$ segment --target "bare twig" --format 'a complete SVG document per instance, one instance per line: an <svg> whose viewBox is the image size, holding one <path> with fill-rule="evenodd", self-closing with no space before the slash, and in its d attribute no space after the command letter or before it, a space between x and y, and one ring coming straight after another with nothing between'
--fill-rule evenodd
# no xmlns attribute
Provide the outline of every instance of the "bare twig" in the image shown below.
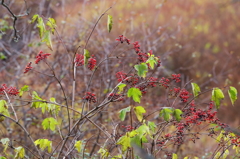
<svg viewBox="0 0 240 159"><path fill-rule="evenodd" d="M20 34L19 36L17 29L16 28L16 22L19 17L23 17L24 16L29 15L29 10L27 9L27 5L26 0L24 0L26 8L26 13L24 14L19 15L15 15L12 11L7 5L8 4L4 3L4 0L2 0L1 3L2 6L5 7L12 16L13 20L13 24L14 34L14 39L17 40L20 38Z"/></svg>

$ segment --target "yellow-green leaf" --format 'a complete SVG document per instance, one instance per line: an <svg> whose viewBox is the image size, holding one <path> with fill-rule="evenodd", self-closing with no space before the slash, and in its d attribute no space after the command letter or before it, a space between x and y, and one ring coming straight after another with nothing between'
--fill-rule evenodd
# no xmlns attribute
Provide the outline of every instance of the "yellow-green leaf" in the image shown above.
<svg viewBox="0 0 240 159"><path fill-rule="evenodd" d="M52 141L50 141L47 139L39 139L34 142L34 143L37 147L38 145L43 152L45 148L49 148L48 149L49 154L52 150Z"/></svg>
<svg viewBox="0 0 240 159"><path fill-rule="evenodd" d="M178 159L178 158L177 154L173 153L172 155L172 159Z"/></svg>
<svg viewBox="0 0 240 159"><path fill-rule="evenodd" d="M130 137L128 132L127 131L126 135L125 135L120 138L119 139L117 142L117 144L122 146L122 151L124 152L129 148L131 147L130 141Z"/></svg>
<svg viewBox="0 0 240 159"><path fill-rule="evenodd" d="M41 40L43 36L46 31L45 25L43 20L39 15L37 18L37 25L39 32L39 36Z"/></svg>
<svg viewBox="0 0 240 159"><path fill-rule="evenodd" d="M217 88L214 88L212 91L212 99L211 100L215 102L215 105L218 110L220 106L220 102L224 97L224 95L221 89Z"/></svg>
<svg viewBox="0 0 240 159"><path fill-rule="evenodd" d="M192 87L192 89L194 97L197 97L198 95L201 91L200 90L200 86L199 88L198 84L194 83L191 83Z"/></svg>
<svg viewBox="0 0 240 159"><path fill-rule="evenodd" d="M149 63L151 69L154 69L154 65L158 63L157 62L158 58L156 57L153 56L155 55L151 55L147 61L145 62L148 63Z"/></svg>
<svg viewBox="0 0 240 159"><path fill-rule="evenodd" d="M53 131L55 131L56 127L57 124L58 126L58 124L57 120L52 117L48 117L50 118L45 118L42 123L42 125L44 130L49 129Z"/></svg>
<svg viewBox="0 0 240 159"><path fill-rule="evenodd" d="M155 123L150 121L148 121L148 127L149 127L151 131L155 132L155 128L157 127Z"/></svg>
<svg viewBox="0 0 240 159"><path fill-rule="evenodd" d="M5 154L8 147L10 141L9 138L2 138L0 141L4 146L4 149L3 151Z"/></svg>
<svg viewBox="0 0 240 159"><path fill-rule="evenodd" d="M56 24L55 19L52 18L48 18L48 20L46 24L47 25L51 28L51 32L53 35L56 27Z"/></svg>
<svg viewBox="0 0 240 159"><path fill-rule="evenodd" d="M230 86L229 91L228 89L228 94L230 98L232 105L234 105L234 104L237 99L237 89L234 87Z"/></svg>
<svg viewBox="0 0 240 159"><path fill-rule="evenodd" d="M8 109L7 102L4 100L0 100L0 113L6 116L10 116L9 111L8 113ZM4 121L4 116L3 119Z"/></svg>
<svg viewBox="0 0 240 159"><path fill-rule="evenodd" d="M36 15L33 15L31 23L33 23L38 19L39 15L38 14L34 14Z"/></svg>
<svg viewBox="0 0 240 159"><path fill-rule="evenodd" d="M179 109L175 109L173 112L173 115L179 123L180 119L181 121L181 115L183 112Z"/></svg>
<svg viewBox="0 0 240 159"><path fill-rule="evenodd" d="M124 92L123 91L123 90L126 86L126 84L122 83L118 85L118 88L119 92L118 93Z"/></svg>
<svg viewBox="0 0 240 159"><path fill-rule="evenodd" d="M141 77L145 78L146 76L147 71L148 73L148 67L146 63L142 63L138 65L136 65L133 67L137 70L137 74Z"/></svg>
<svg viewBox="0 0 240 159"><path fill-rule="evenodd" d="M140 88L135 88L133 87L129 89L127 95L128 97L132 97L134 101L140 103L140 99L142 95L142 92L138 89Z"/></svg>
<svg viewBox="0 0 240 159"><path fill-rule="evenodd" d="M88 64L88 60L91 56L90 57L90 52L86 49L84 49L84 65L87 65Z"/></svg>
<svg viewBox="0 0 240 159"><path fill-rule="evenodd" d="M118 112L120 113L119 116L121 121L124 121L126 116L126 113L129 112L130 112L131 108L131 106L128 107L123 109L122 109Z"/></svg>
<svg viewBox="0 0 240 159"><path fill-rule="evenodd" d="M44 32L43 37L41 41L46 43L46 44L50 50L53 50L52 44L50 31L48 30Z"/></svg>
<svg viewBox="0 0 240 159"><path fill-rule="evenodd" d="M113 23L112 16L110 15L108 15L107 28L109 33L112 29Z"/></svg>
<svg viewBox="0 0 240 159"><path fill-rule="evenodd" d="M22 97L23 93L29 90L29 86L28 85L24 85L19 91L19 96Z"/></svg>
<svg viewBox="0 0 240 159"><path fill-rule="evenodd" d="M142 122L143 117L143 113L146 113L146 110L141 106L136 106L138 107L134 107L134 111L136 115L138 120L141 122Z"/></svg>
<svg viewBox="0 0 240 159"><path fill-rule="evenodd" d="M170 117L170 116L173 112L172 108L164 107L166 108L163 108L160 112L160 117L162 117L163 116L165 121L169 121Z"/></svg>
<svg viewBox="0 0 240 159"><path fill-rule="evenodd" d="M16 150L14 150L16 153L14 159L20 159L24 158L25 154L25 149L22 147L20 146L14 149Z"/></svg>
<svg viewBox="0 0 240 159"><path fill-rule="evenodd" d="M108 157L109 156L109 152L106 150L108 149L100 148L98 152L99 153L101 154L101 158L103 158L103 159Z"/></svg>
<svg viewBox="0 0 240 159"><path fill-rule="evenodd" d="M80 140L78 141L76 141L74 146L77 151L80 152L82 148L82 143L84 143Z"/></svg>
<svg viewBox="0 0 240 159"><path fill-rule="evenodd" d="M136 131L140 138L142 138L144 135L149 134L150 136L150 131L148 126L145 124L141 125L138 129L137 127Z"/></svg>
<svg viewBox="0 0 240 159"><path fill-rule="evenodd" d="M60 110L60 106L59 105L58 106L56 101L55 98L51 97L53 98L50 98L50 102L52 103L48 103L47 106L47 111L51 113L53 115L58 115L58 114ZM56 104L54 104L55 102Z"/></svg>
<svg viewBox="0 0 240 159"><path fill-rule="evenodd" d="M223 159L226 159L229 154L229 150L227 149L226 149L223 154Z"/></svg>

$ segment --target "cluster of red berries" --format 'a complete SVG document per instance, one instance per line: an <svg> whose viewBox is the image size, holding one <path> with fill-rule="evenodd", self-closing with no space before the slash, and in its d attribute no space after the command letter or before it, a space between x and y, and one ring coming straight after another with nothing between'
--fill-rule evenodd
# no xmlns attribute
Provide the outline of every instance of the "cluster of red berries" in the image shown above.
<svg viewBox="0 0 240 159"><path fill-rule="evenodd" d="M166 88L166 89L169 88L171 80L170 82L170 79L163 77L162 77L160 81L159 81L161 85L162 86Z"/></svg>
<svg viewBox="0 0 240 159"><path fill-rule="evenodd" d="M92 71L95 67L97 62L93 54L92 57L88 59L88 69Z"/></svg>
<svg viewBox="0 0 240 159"><path fill-rule="evenodd" d="M149 83L148 81L148 86L154 87L158 86L156 84L158 79L153 77L149 77L148 79Z"/></svg>
<svg viewBox="0 0 240 159"><path fill-rule="evenodd" d="M179 87L173 87L175 88L168 90L171 92L168 94L174 97L178 97L177 96L181 90L181 88Z"/></svg>
<svg viewBox="0 0 240 159"><path fill-rule="evenodd" d="M175 80L176 83L180 82L182 80L180 79L181 75L179 74L172 74L172 80Z"/></svg>
<svg viewBox="0 0 240 159"><path fill-rule="evenodd" d="M46 53L44 55L43 51L40 51L36 57L35 64L37 64L42 60L46 59L47 57L51 55L52 54Z"/></svg>
<svg viewBox="0 0 240 159"><path fill-rule="evenodd" d="M146 62L148 60L149 56L147 53L139 53L141 52L137 53L139 62Z"/></svg>
<svg viewBox="0 0 240 159"><path fill-rule="evenodd" d="M48 58L48 56L52 55L48 53L45 53L44 55L43 51L40 51L37 55L36 57L35 64L38 64L40 61ZM24 71L24 73L28 73L31 69L32 71L32 65L31 67L32 63L33 62L29 62L25 68Z"/></svg>
<svg viewBox="0 0 240 159"><path fill-rule="evenodd" d="M132 86L134 86L139 83L139 79L140 80L138 76L134 75L131 74L130 77L125 81Z"/></svg>
<svg viewBox="0 0 240 159"><path fill-rule="evenodd" d="M6 84L2 84L2 86L0 88L0 95L4 95L5 93L4 92L8 93L7 94L12 96L13 94L15 96L19 94L19 92L16 87L10 87L12 86L9 87L8 88Z"/></svg>
<svg viewBox="0 0 240 159"><path fill-rule="evenodd" d="M93 70L96 66L97 61L95 57L94 56L93 54L92 57L88 59L88 65L87 66L89 70ZM84 56L81 54L76 54L75 61L74 61L76 64L76 66L83 66L84 64Z"/></svg>
<svg viewBox="0 0 240 159"><path fill-rule="evenodd" d="M120 82L121 82L127 78L127 74L123 72L118 72L116 73L116 77L119 83Z"/></svg>
<svg viewBox="0 0 240 159"><path fill-rule="evenodd" d="M33 63L31 62L29 62L25 68L24 74L25 73L29 72L32 68L31 64Z"/></svg>
<svg viewBox="0 0 240 159"><path fill-rule="evenodd" d="M74 61L76 64L76 66L83 66L84 64L84 56L81 54L76 54L75 61Z"/></svg>
<svg viewBox="0 0 240 159"><path fill-rule="evenodd" d="M91 102L96 103L97 99L96 100L96 95L94 93L88 92L87 92L83 98L85 100L89 102Z"/></svg>
<svg viewBox="0 0 240 159"><path fill-rule="evenodd" d="M180 92L179 98L180 96L181 100L181 101L185 103L186 102L187 102L190 97L191 94L185 89L182 89Z"/></svg>
<svg viewBox="0 0 240 159"><path fill-rule="evenodd" d="M138 41L137 41L133 43L134 49L136 53L139 53L140 51L140 45Z"/></svg>
<svg viewBox="0 0 240 159"><path fill-rule="evenodd" d="M116 41L120 41L121 43L125 42L129 45L130 44L130 40L125 37L122 35L121 34L117 40L116 38Z"/></svg>

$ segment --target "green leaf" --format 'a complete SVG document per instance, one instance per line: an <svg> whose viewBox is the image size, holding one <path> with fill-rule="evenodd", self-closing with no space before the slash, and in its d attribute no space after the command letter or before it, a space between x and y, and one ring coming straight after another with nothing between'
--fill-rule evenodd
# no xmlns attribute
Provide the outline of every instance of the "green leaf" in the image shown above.
<svg viewBox="0 0 240 159"><path fill-rule="evenodd" d="M8 147L10 141L9 138L2 138L0 141L4 146L4 149L3 151L5 154Z"/></svg>
<svg viewBox="0 0 240 159"><path fill-rule="evenodd" d="M111 15L108 15L107 27L109 34L112 29L113 22L112 17Z"/></svg>
<svg viewBox="0 0 240 159"><path fill-rule="evenodd" d="M155 123L150 121L148 121L148 125L151 131L155 132L155 128L157 127Z"/></svg>
<svg viewBox="0 0 240 159"><path fill-rule="evenodd" d="M39 15L38 14L34 14L36 15L33 15L31 23L33 23L38 19Z"/></svg>
<svg viewBox="0 0 240 159"><path fill-rule="evenodd" d="M145 124L141 125L138 129L137 127L136 131L140 138L142 138L144 135L149 134L150 136L150 131L149 127Z"/></svg>
<svg viewBox="0 0 240 159"><path fill-rule="evenodd" d="M82 148L82 143L84 143L80 140L78 141L76 141L74 146L76 150L80 153L80 152Z"/></svg>
<svg viewBox="0 0 240 159"><path fill-rule="evenodd" d="M106 150L108 149L100 148L98 152L99 153L101 154L101 158L103 158L103 159L108 157L109 156L109 152Z"/></svg>
<svg viewBox="0 0 240 159"><path fill-rule="evenodd" d="M51 18L48 18L48 20L46 24L48 26L51 28L51 32L53 35L56 27L56 24L55 19Z"/></svg>
<svg viewBox="0 0 240 159"><path fill-rule="evenodd" d="M172 159L178 159L178 158L177 154L173 153L172 155Z"/></svg>
<svg viewBox="0 0 240 159"><path fill-rule="evenodd" d="M221 152L218 151L216 155L215 154L214 159L219 159L221 155Z"/></svg>
<svg viewBox="0 0 240 159"><path fill-rule="evenodd" d="M160 112L160 117L162 117L163 116L165 121L169 121L170 117L170 116L173 112L172 108L164 107L166 108L163 108Z"/></svg>
<svg viewBox="0 0 240 159"><path fill-rule="evenodd" d="M40 148L43 152L45 148L49 148L48 149L49 154L52 150L52 141L50 141L47 139L39 139L34 142L34 143L37 147L39 145Z"/></svg>
<svg viewBox="0 0 240 159"><path fill-rule="evenodd" d="M7 159L5 157L1 156L0 155L0 159Z"/></svg>
<svg viewBox="0 0 240 159"><path fill-rule="evenodd" d="M58 124L57 120L52 117L48 117L50 118L45 118L42 123L43 128L44 130L49 129L53 131L55 131L56 125L58 125Z"/></svg>
<svg viewBox="0 0 240 159"><path fill-rule="evenodd" d="M22 97L23 93L27 91L29 91L29 86L28 85L24 85L19 91L19 96Z"/></svg>
<svg viewBox="0 0 240 159"><path fill-rule="evenodd" d="M220 106L220 102L224 97L224 95L221 89L217 88L214 88L212 91L212 99L211 100L215 102L215 105L218 110Z"/></svg>
<svg viewBox="0 0 240 159"><path fill-rule="evenodd" d="M126 84L122 83L118 85L119 92L118 93L124 92L123 91L123 90L126 86Z"/></svg>
<svg viewBox="0 0 240 159"><path fill-rule="evenodd" d="M148 141L146 137L144 136L143 135L141 139L139 135L135 135L134 137L130 138L130 141L131 145L134 144L140 147L142 147L142 143L147 143Z"/></svg>
<svg viewBox="0 0 240 159"><path fill-rule="evenodd" d="M6 116L10 116L9 111L8 113L8 109L7 102L4 100L0 100L0 113ZM3 119L4 121L4 118Z"/></svg>
<svg viewBox="0 0 240 159"><path fill-rule="evenodd" d="M151 69L154 69L154 65L157 64L157 59L159 58L155 57L153 56L155 55L151 55L147 61L145 62L148 63L149 63Z"/></svg>
<svg viewBox="0 0 240 159"><path fill-rule="evenodd" d="M126 113L129 112L130 112L131 108L131 106L128 107L123 109L122 109L118 112L120 113L119 116L121 121L124 121L126 116Z"/></svg>
<svg viewBox="0 0 240 159"><path fill-rule="evenodd" d="M191 83L192 87L192 92L193 90L194 97L197 97L198 95L201 91L200 90L200 86L199 88L198 84L194 83Z"/></svg>
<svg viewBox="0 0 240 159"><path fill-rule="evenodd" d="M234 104L237 99L237 89L234 87L230 86L229 91L228 89L228 94L230 98L232 105L234 105Z"/></svg>
<svg viewBox="0 0 240 159"><path fill-rule="evenodd" d="M37 26L39 31L39 35L42 40L43 35L46 31L44 22L42 18L37 14L33 16L32 19L32 23L36 21L37 19Z"/></svg>
<svg viewBox="0 0 240 159"><path fill-rule="evenodd" d="M141 106L136 106L138 107L134 107L134 111L137 117L137 118L141 123L143 119L143 113L146 113L146 110Z"/></svg>
<svg viewBox="0 0 240 159"><path fill-rule="evenodd" d="M50 30L49 32L48 30L44 32L44 35L41 41L46 43L46 44L50 50L53 50L52 46L51 35Z"/></svg>
<svg viewBox="0 0 240 159"><path fill-rule="evenodd" d="M145 78L146 76L147 71L148 73L148 67L146 63L142 63L138 65L135 65L134 68L138 71L137 74L141 77Z"/></svg>
<svg viewBox="0 0 240 159"><path fill-rule="evenodd" d="M60 110L60 107L61 106L57 105L57 103L55 99L56 98L51 97L53 98L50 98L50 102L51 102L53 103L48 103L47 106L47 111L49 112L53 115L58 115L58 114ZM56 103L56 104L52 104L55 103Z"/></svg>
<svg viewBox="0 0 240 159"><path fill-rule="evenodd" d="M1 51L0 54L0 60L4 60L7 59L7 55L6 57ZM0 39L1 39L1 38L0 37Z"/></svg>
<svg viewBox="0 0 240 159"><path fill-rule="evenodd" d="M179 123L180 119L181 121L181 115L183 112L179 109L175 109L173 112L173 115Z"/></svg>
<svg viewBox="0 0 240 159"><path fill-rule="evenodd" d="M44 100L38 96L37 92L33 91L32 94L32 100L35 102L32 102L31 107L36 108L42 108L42 112L44 113L47 108L45 107L47 107L47 103L44 101L46 100Z"/></svg>
<svg viewBox="0 0 240 159"><path fill-rule="evenodd" d="M16 153L14 159L20 159L24 158L25 154L25 149L22 147L20 146L14 149L16 150L14 150Z"/></svg>
<svg viewBox="0 0 240 159"><path fill-rule="evenodd" d="M135 130L132 130L129 134L130 139L132 137L133 137L139 133Z"/></svg>
<svg viewBox="0 0 240 159"><path fill-rule="evenodd" d="M140 99L142 95L142 92L137 88L132 87L132 88L129 89L127 95L128 97L132 97L134 101L140 103Z"/></svg>
<svg viewBox="0 0 240 159"><path fill-rule="evenodd" d="M130 140L129 132L127 132L126 135L125 135L120 138L119 139L117 142L117 144L122 146L122 151L124 152L129 148L131 147Z"/></svg>
<svg viewBox="0 0 240 159"><path fill-rule="evenodd" d="M223 159L226 159L229 154L229 150L227 149L226 149L223 154Z"/></svg>
<svg viewBox="0 0 240 159"><path fill-rule="evenodd" d="M87 65L88 64L88 60L91 56L90 57L90 52L86 49L84 49L84 65Z"/></svg>

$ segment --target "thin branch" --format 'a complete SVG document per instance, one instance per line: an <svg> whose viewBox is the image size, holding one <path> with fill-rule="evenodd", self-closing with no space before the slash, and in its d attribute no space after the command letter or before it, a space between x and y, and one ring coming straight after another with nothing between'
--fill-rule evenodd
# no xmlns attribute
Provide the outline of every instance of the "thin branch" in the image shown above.
<svg viewBox="0 0 240 159"><path fill-rule="evenodd" d="M14 34L14 39L17 40L21 37L18 35L18 32L16 28L16 21L17 21L19 17L23 17L24 16L29 15L29 10L27 9L27 5L26 0L24 0L26 8L26 13L24 14L19 15L15 15L7 5L8 4L4 3L4 0L2 0L1 3L2 6L5 7L12 16L13 20L13 24Z"/></svg>
<svg viewBox="0 0 240 159"><path fill-rule="evenodd" d="M26 129L25 127L21 125L18 121L13 119L13 118L7 116L0 113L0 118L2 116L8 119L9 119L19 126L27 135L31 141L34 146L34 147L38 153L39 154L39 158L43 159L43 158L40 151L35 144L33 139L30 134Z"/></svg>

